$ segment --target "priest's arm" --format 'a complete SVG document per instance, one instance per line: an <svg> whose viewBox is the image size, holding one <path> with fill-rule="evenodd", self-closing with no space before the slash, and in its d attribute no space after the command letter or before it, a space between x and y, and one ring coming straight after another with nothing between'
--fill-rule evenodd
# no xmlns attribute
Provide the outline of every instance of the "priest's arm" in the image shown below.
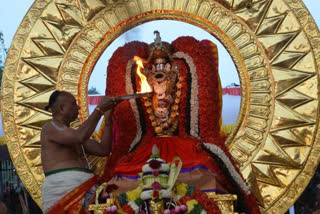
<svg viewBox="0 0 320 214"><path fill-rule="evenodd" d="M105 119L105 126L103 132L102 138L100 143L94 140L87 140L84 144L85 150L89 153L93 155L100 156L107 156L110 154L112 145L112 136L113 138L112 129L112 115L113 109L111 109L104 113Z"/></svg>

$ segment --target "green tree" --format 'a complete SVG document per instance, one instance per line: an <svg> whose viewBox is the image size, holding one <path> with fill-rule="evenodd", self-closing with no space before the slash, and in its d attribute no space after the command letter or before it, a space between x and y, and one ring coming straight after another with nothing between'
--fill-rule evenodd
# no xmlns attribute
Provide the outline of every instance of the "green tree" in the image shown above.
<svg viewBox="0 0 320 214"><path fill-rule="evenodd" d="M4 68L4 65L7 53L7 50L5 46L3 35L3 34L0 30L0 85L1 87L2 77L3 72Z"/></svg>
<svg viewBox="0 0 320 214"><path fill-rule="evenodd" d="M90 95L99 94L99 93L95 87L91 87L88 91L88 95Z"/></svg>
<svg viewBox="0 0 320 214"><path fill-rule="evenodd" d="M4 67L3 66L0 66L0 86L1 88L2 78Z"/></svg>

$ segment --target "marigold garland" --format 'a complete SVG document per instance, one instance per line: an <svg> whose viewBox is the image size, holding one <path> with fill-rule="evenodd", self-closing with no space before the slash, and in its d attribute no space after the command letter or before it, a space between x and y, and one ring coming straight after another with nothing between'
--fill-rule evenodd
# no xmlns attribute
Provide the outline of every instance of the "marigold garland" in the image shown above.
<svg viewBox="0 0 320 214"><path fill-rule="evenodd" d="M128 201L134 201L140 198L140 195L142 191L142 188L139 187L135 189L127 192L127 195Z"/></svg>
<svg viewBox="0 0 320 214"><path fill-rule="evenodd" d="M177 193L179 195L185 196L187 193L187 187L188 185L184 183L181 183L176 185Z"/></svg>

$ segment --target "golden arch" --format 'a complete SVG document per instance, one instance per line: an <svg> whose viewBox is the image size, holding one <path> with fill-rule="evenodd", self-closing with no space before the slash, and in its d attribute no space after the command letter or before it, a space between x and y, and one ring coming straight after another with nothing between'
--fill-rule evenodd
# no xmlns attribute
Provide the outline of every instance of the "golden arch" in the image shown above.
<svg viewBox="0 0 320 214"><path fill-rule="evenodd" d="M242 99L241 110L236 127L227 142L233 156L239 164L242 174L247 180L258 199L263 205L262 210L266 213L277 213L285 212L303 191L314 172L319 160L318 119L318 67L320 63L319 44L319 31L301 0L255 0L250 5L247 0L238 1L222 0L218 2L211 0L163 0L159 1L145 0L119 0L114 3L95 0L38 0L34 4L19 27L9 52L6 64L2 89L2 113L6 138L10 153L20 177L35 200L40 204L43 175L40 158L39 134L43 123L50 118L50 114L42 109L53 90L57 88L69 91L78 97L83 110L80 116L81 120L88 116L86 96L88 80L94 65L104 49L120 34L141 23L159 19L170 19L179 20L199 26L215 36L224 44L236 64L242 85Z"/></svg>

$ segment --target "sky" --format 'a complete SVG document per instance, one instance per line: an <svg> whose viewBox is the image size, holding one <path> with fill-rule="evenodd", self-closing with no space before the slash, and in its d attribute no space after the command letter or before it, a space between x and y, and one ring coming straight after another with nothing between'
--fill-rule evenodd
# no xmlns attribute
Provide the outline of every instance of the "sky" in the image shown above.
<svg viewBox="0 0 320 214"><path fill-rule="evenodd" d="M215 38L205 31L197 27L184 23L176 21L160 20L162 21L155 21L146 23L138 26L125 33L116 39L105 51L98 61L93 71L90 79L88 88L95 87L102 94L104 95L106 78L106 70L108 63L108 61L112 54L118 47L123 45L127 42L135 40L143 41L150 44L154 40L153 31L158 30L161 34L162 40L165 41L170 42L174 40L178 37L187 35L192 36L199 40L208 39L214 42L218 45L219 53L219 73L221 78L222 86L224 87L232 83L239 83L238 75L235 67L228 53L220 43ZM4 34L5 45L8 49L14 36L15 32L24 16L33 3L33 0L1 0L0 15L0 29ZM313 16L318 26L320 25L320 5L318 0L303 0L309 10Z"/></svg>

